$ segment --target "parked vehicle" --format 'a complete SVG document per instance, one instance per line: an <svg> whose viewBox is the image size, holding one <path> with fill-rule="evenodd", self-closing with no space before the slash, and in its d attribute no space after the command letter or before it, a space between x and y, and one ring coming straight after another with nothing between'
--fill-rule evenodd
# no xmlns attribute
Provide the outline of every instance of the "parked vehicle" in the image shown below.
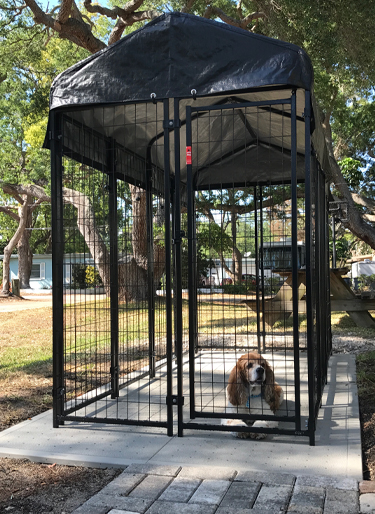
<svg viewBox="0 0 375 514"><path fill-rule="evenodd" d="M215 276L212 275L207 277L201 276L199 283L199 286L202 287L208 287L215 286Z"/></svg>
<svg viewBox="0 0 375 514"><path fill-rule="evenodd" d="M247 285L256 285L256 275L252 274L243 274L242 277L242 283L244 283Z"/></svg>

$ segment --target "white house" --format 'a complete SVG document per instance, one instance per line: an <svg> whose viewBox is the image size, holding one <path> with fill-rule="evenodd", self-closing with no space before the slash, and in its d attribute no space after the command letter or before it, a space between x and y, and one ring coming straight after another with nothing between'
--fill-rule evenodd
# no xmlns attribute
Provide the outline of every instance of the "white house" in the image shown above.
<svg viewBox="0 0 375 514"><path fill-rule="evenodd" d="M52 254L34 254L30 280L30 289L52 289ZM94 262L92 258L86 254L64 254L64 273L63 282L65 287L69 287L72 282L72 270L76 264L94 265ZM18 278L18 254L12 254L10 260L10 280ZM3 260L4 256L0 254L0 260Z"/></svg>
<svg viewBox="0 0 375 514"><path fill-rule="evenodd" d="M30 279L30 285L31 289L52 289L52 254L35 254L33 257L33 261ZM12 254L10 258L10 280L18 278L18 254ZM0 254L0 260L3 260L4 256Z"/></svg>

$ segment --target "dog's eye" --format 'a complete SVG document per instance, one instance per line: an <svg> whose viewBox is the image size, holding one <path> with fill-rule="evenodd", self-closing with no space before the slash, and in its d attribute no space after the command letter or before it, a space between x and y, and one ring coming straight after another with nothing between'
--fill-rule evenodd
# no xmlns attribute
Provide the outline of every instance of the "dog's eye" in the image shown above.
<svg viewBox="0 0 375 514"><path fill-rule="evenodd" d="M253 367L253 363L248 363L247 368L248 366L248 370L249 369Z"/></svg>

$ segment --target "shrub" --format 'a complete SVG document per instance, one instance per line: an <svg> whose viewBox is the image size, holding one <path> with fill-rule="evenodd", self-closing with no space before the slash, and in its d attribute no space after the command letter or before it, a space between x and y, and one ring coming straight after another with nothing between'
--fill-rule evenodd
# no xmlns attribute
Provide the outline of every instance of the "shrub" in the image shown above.
<svg viewBox="0 0 375 514"><path fill-rule="evenodd" d="M90 288L102 285L102 282L99 273L95 267L90 265L81 264L77 264L73 266L72 277L72 285L74 289L79 289Z"/></svg>
<svg viewBox="0 0 375 514"><path fill-rule="evenodd" d="M226 284L222 286L223 292L226 294L245 294L248 292L249 288L246 284Z"/></svg>
<svg viewBox="0 0 375 514"><path fill-rule="evenodd" d="M93 266L86 266L85 274L86 286L87 287L94 287L102 285L102 283L98 270Z"/></svg>

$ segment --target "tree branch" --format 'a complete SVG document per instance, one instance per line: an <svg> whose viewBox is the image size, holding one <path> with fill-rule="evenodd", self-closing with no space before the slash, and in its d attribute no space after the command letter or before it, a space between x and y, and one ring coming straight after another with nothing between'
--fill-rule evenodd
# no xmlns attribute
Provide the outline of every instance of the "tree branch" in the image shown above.
<svg viewBox="0 0 375 514"><path fill-rule="evenodd" d="M58 14L56 18L56 21L61 24L65 23L68 19L71 13L72 9L73 0L62 0L60 8Z"/></svg>
<svg viewBox="0 0 375 514"><path fill-rule="evenodd" d="M255 20L262 18L265 18L265 13L261 12L254 12L250 14L244 18L236 19L228 15L223 11L219 8L208 4L204 17L210 18L214 13L218 17L224 22L230 25L247 30L249 30L248 25Z"/></svg>
<svg viewBox="0 0 375 514"><path fill-rule="evenodd" d="M342 224L347 228L356 236L367 244L372 248L375 249L375 228L367 222L356 207L355 201L343 176L334 154L333 140L331 127L326 116L323 126L329 156L330 166L332 173L332 179L341 196L348 203L348 221ZM358 203L364 200L359 195L355 196Z"/></svg>
<svg viewBox="0 0 375 514"><path fill-rule="evenodd" d="M35 184L23 185L22 184L18 185L5 183L0 180L0 187L2 187L4 193L12 195L21 205L25 202L21 197L21 195L29 195L39 199L39 203L44 202L50 202L51 200L50 196L47 195L45 191L42 187Z"/></svg>
<svg viewBox="0 0 375 514"><path fill-rule="evenodd" d="M109 46L116 42L119 41L126 27L126 25L123 20L122 18L118 18L118 19L112 31L111 32L108 42Z"/></svg>
<svg viewBox="0 0 375 514"><path fill-rule="evenodd" d="M151 10L147 11L142 11L129 14L118 18L117 22L110 35L108 43L110 45L118 41L121 37L126 27L132 25L137 22L142 21L149 19L153 19L159 16L160 14L159 12Z"/></svg>
<svg viewBox="0 0 375 514"><path fill-rule="evenodd" d="M54 30L58 33L60 38L69 40L92 53L95 53L102 49L106 48L106 44L94 36L89 25L83 21L82 16L78 17L74 8L75 17L69 17L72 11L73 4L73 0L63 0L60 10L57 16L56 21L51 15L44 12L38 5L35 0L25 0L26 5L30 8L34 16L35 23L44 25Z"/></svg>
<svg viewBox="0 0 375 514"><path fill-rule="evenodd" d="M93 14L100 14L107 17L115 20L119 17L126 16L126 14L125 10L120 8L116 6L111 9L106 7L104 7L98 4L92 4L91 0L85 0L84 2L84 6L87 11Z"/></svg>
<svg viewBox="0 0 375 514"><path fill-rule="evenodd" d="M12 208L0 206L0 212L4 213L4 214L8 215L17 222L19 222L19 217L16 213L12 211Z"/></svg>
<svg viewBox="0 0 375 514"><path fill-rule="evenodd" d="M364 207L372 211L375 211L375 201L366 197L360 195L356 193L351 193L352 198L355 203Z"/></svg>
<svg viewBox="0 0 375 514"><path fill-rule="evenodd" d="M187 0L187 1L185 5L181 10L181 12L188 13L190 13L195 2L195 0Z"/></svg>
<svg viewBox="0 0 375 514"><path fill-rule="evenodd" d="M36 2L35 0L25 0L25 4L29 7L33 14L35 23L42 24L59 32L61 29L61 25L51 16L43 11Z"/></svg>

